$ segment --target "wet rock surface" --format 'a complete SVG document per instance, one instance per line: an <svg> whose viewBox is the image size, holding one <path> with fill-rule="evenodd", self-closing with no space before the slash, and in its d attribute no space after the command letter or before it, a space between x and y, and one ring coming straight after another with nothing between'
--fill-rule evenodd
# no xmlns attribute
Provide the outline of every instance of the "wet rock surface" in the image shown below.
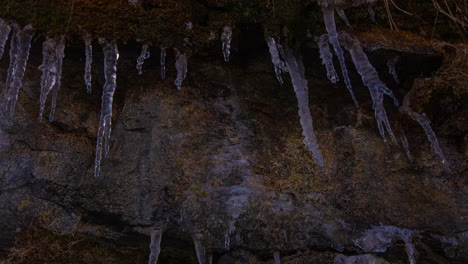
<svg viewBox="0 0 468 264"><path fill-rule="evenodd" d="M467 162L466 141L467 89L448 88L439 81L452 63L447 55L418 41L390 43L379 34L360 34L360 40L383 81L392 89L400 101L409 90L416 90L412 108L428 113L447 160L447 167L443 166L417 123L401 116L389 100L384 100L393 127L404 127L414 161L407 160L403 147L384 143L377 130L370 95L347 58L352 83L361 107L356 109L342 82L335 88L328 81L315 42L311 40L301 47L309 86L309 99L316 135L324 160L324 167L318 167L303 145L295 95L288 76L283 87L277 83L265 41L252 38L239 39L239 46L234 44L230 62L226 64L217 48L205 50L189 58L189 72L180 93L173 87L175 54L168 52L168 80L159 79L159 51L153 47L153 56L145 62L143 75L138 76L134 68L139 48L133 43L119 46L120 52L114 108L110 155L103 161L100 178L93 178L94 155L103 77L101 48L95 47L92 92L89 96L82 78L84 65L83 49L74 42L66 50L62 82L54 122L38 123L41 51L39 39L34 43L14 119L0 117L0 248L10 248L16 237L32 224L56 232L85 234L125 246L134 246L146 250L149 244L151 230L158 228L165 230L162 237L161 263L197 263L191 236L197 234L207 251L214 256L214 263L273 263L273 252L280 251L284 263L409 263L402 239L391 239L385 253L361 248L355 243L371 226L389 225L416 231L412 241L418 253L418 263L461 263L467 260L467 238L460 234L468 229L466 168ZM387 69L387 61L396 55L401 56L396 67L402 85L396 85ZM6 72L7 63L5 59L0 65L1 72ZM264 33L246 31L245 36Z"/></svg>

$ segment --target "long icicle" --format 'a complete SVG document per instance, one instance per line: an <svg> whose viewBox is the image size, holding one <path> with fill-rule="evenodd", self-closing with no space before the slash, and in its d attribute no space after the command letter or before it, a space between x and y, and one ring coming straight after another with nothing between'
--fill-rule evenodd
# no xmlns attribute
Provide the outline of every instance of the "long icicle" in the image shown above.
<svg viewBox="0 0 468 264"><path fill-rule="evenodd" d="M419 123L423 129L427 137L431 144L433 150L440 158L443 164L445 165L446 161L445 157L442 150L439 145L437 137L431 127L430 122L425 113L420 114L414 111L410 108L410 104L409 93L404 98L402 106L398 108L400 112L407 115L415 121Z"/></svg>
<svg viewBox="0 0 468 264"><path fill-rule="evenodd" d="M93 53L92 38L90 34L86 33L83 37L84 42L85 46L85 57L86 59L85 64L84 79L87 91L87 93L91 93L92 91L92 83L91 85L92 79L91 71L93 59Z"/></svg>
<svg viewBox="0 0 468 264"><path fill-rule="evenodd" d="M142 50L140 55L137 60L137 64L136 66L138 75L140 75L143 73L142 68L145 60L149 58L150 56L149 47L150 46L146 43L142 45Z"/></svg>
<svg viewBox="0 0 468 264"><path fill-rule="evenodd" d="M22 30L18 30L15 37L12 40L12 44L15 47L12 47L13 57L10 59L14 61L12 66L12 61L10 61L10 67L14 66L13 69L9 69L8 72L7 81L5 87L6 87L5 98L5 108L7 112L9 112L11 118L14 114L16 104L19 92L22 86L22 81L25 72L30 50L32 37L34 36L35 31L31 25L26 25Z"/></svg>
<svg viewBox="0 0 468 264"><path fill-rule="evenodd" d="M327 72L327 78L334 84L336 84L339 80L338 74L337 73L334 67L333 60L333 55L330 49L329 45L328 34L324 34L318 38L317 42L319 49L320 57L322 60L322 64L325 65Z"/></svg>
<svg viewBox="0 0 468 264"><path fill-rule="evenodd" d="M39 70L42 71L41 82L40 105L39 116L38 121L42 123L43 114L47 98L48 95L53 88L56 82L57 72L57 57L56 48L57 44L55 40L51 38L47 37L43 43L42 48L43 59L42 63L39 67Z"/></svg>
<svg viewBox="0 0 468 264"><path fill-rule="evenodd" d="M166 78L166 48L161 46L160 49L161 49L160 58L161 78L163 80L167 79Z"/></svg>
<svg viewBox="0 0 468 264"><path fill-rule="evenodd" d="M230 53L232 37L232 30L230 26L225 26L223 30L223 32L221 36L222 45L222 49L224 57L225 62L229 62L230 58Z"/></svg>
<svg viewBox="0 0 468 264"><path fill-rule="evenodd" d="M379 79L377 72L368 59L367 55L363 51L359 41L347 33L345 32L340 33L341 42L346 49L350 52L353 62L357 70L360 75L365 86L369 89L373 102L373 108L375 112L375 116L380 133L385 142L387 141L385 135L385 127L389 134L394 144L398 144L390 125L383 103L383 95L386 94L394 100L395 107L399 105L398 101L391 90Z"/></svg>
<svg viewBox="0 0 468 264"><path fill-rule="evenodd" d="M177 71L177 77L173 84L175 84L178 91L181 91L183 82L186 77L188 64L186 55L177 51L176 52L176 60L175 67Z"/></svg>
<svg viewBox="0 0 468 264"><path fill-rule="evenodd" d="M356 107L359 108L359 104L357 100L353 91L347 68L346 69L346 64L343 51L340 45L338 38L338 34L336 28L334 13L334 7L330 6L323 7L323 15L326 28L328 33L329 41L333 46L336 54L339 60L344 80L346 86L350 93Z"/></svg>
<svg viewBox="0 0 468 264"><path fill-rule="evenodd" d="M148 264L157 264L161 249L161 242L162 234L162 230L158 229L151 231L151 240L149 248L150 248L150 254L148 262Z"/></svg>
<svg viewBox="0 0 468 264"><path fill-rule="evenodd" d="M62 37L58 37L56 49L57 66L56 81L55 85L53 89L52 94L51 109L49 115L49 120L51 123L54 119L54 116L58 94L59 91L61 86L61 79L62 73L63 59L65 55L64 53L65 47L65 36L60 36Z"/></svg>
<svg viewBox="0 0 468 264"><path fill-rule="evenodd" d="M196 233L197 234L193 234L192 237L194 244L198 261L198 264L205 264L206 262L206 252L205 247L204 247L202 242L203 236L202 234Z"/></svg>
<svg viewBox="0 0 468 264"><path fill-rule="evenodd" d="M116 43L106 43L103 48L104 56L104 63L105 83L103 89L101 108L100 121L98 129L95 163L94 174L95 178L100 176L100 166L104 151L104 157L108 156L109 149L111 128L112 116L112 109L113 97L117 84L116 85L117 71L117 64L119 56L118 48Z"/></svg>
<svg viewBox="0 0 468 264"><path fill-rule="evenodd" d="M291 78L294 89L298 102L300 121L302 127L304 139L304 143L309 151L311 151L317 163L321 166L323 166L323 159L316 139L314 130L313 126L313 122L309 107L308 88L308 83L305 77L305 72L303 64L301 58L297 58L294 54L294 51L290 48L285 48L285 59Z"/></svg>
<svg viewBox="0 0 468 264"><path fill-rule="evenodd" d="M5 46L8 39L9 33L10 35L11 28L4 20L0 19L0 60L2 59L4 51Z"/></svg>

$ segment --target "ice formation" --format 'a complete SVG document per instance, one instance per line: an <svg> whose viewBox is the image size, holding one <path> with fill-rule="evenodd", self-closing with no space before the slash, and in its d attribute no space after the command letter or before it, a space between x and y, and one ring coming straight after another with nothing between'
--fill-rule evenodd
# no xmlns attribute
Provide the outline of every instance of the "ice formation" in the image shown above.
<svg viewBox="0 0 468 264"><path fill-rule="evenodd" d="M14 115L16 103L18 96L20 90L22 86L22 81L25 71L29 55L31 45L31 41L33 36L35 32L31 25L27 25L21 30L15 30L15 35L11 38L10 61L10 68L8 69L7 78L5 85L5 101L4 106L6 112L9 112L10 116Z"/></svg>
<svg viewBox="0 0 468 264"><path fill-rule="evenodd" d="M369 89L373 102L373 107L379 131L386 143L385 130L386 129L391 138L393 143L397 146L397 142L391 127L383 104L384 94L390 96L394 101L395 106L398 106L398 102L392 91L379 79L378 74L374 67L370 63L367 56L364 52L358 40L345 32L340 33L341 42L346 49L350 52L353 62L365 85Z"/></svg>
<svg viewBox="0 0 468 264"><path fill-rule="evenodd" d="M274 255L274 263L277 264L281 264L281 260L280 253L279 251L275 251L273 257Z"/></svg>
<svg viewBox="0 0 468 264"><path fill-rule="evenodd" d="M271 37L267 37L267 42L272 61L275 70L276 76L278 80L281 85L283 84L282 73L288 71L286 66L280 55L275 39Z"/></svg>
<svg viewBox="0 0 468 264"><path fill-rule="evenodd" d="M328 33L329 42L333 45L336 54L339 60L344 80L345 84L351 95L355 105L357 109L359 106L358 102L354 94L351 83L346 66L344 55L344 53L340 45L338 38L338 34L336 28L334 13L334 7L328 6L323 8L323 13L326 29Z"/></svg>
<svg viewBox="0 0 468 264"><path fill-rule="evenodd" d="M396 64L399 58L399 56L396 56L388 60L387 64L389 71L389 72L392 76L396 84L398 84L400 83L396 70Z"/></svg>
<svg viewBox="0 0 468 264"><path fill-rule="evenodd" d="M232 35L232 30L230 26L225 26L221 35L222 46L223 56L224 54L224 59L227 63L230 59L230 54Z"/></svg>
<svg viewBox="0 0 468 264"><path fill-rule="evenodd" d="M61 79L63 62L65 46L65 37L61 36L58 41L57 43L55 53L56 51L57 65L57 69L56 76L55 85L52 90L51 110L49 114L49 120L51 123L54 119L54 115L56 107L56 103L58 94L58 92L60 89L61 83Z"/></svg>
<svg viewBox="0 0 468 264"><path fill-rule="evenodd" d="M150 247L149 245L150 250L150 254L148 264L157 264L159 256L161 249L161 245L162 231L159 229L158 229L151 231L151 235L150 233L151 238Z"/></svg>
<svg viewBox="0 0 468 264"><path fill-rule="evenodd" d="M409 145L405 134L403 130L401 128L400 134L400 138L403 146L405 150L407 156L410 161L412 160L412 156L410 152Z"/></svg>
<svg viewBox="0 0 468 264"><path fill-rule="evenodd" d="M181 91L183 82L186 77L188 64L186 55L181 53L178 51L176 51L176 60L175 67L177 71L177 77L173 84L175 84L178 91Z"/></svg>
<svg viewBox="0 0 468 264"><path fill-rule="evenodd" d="M376 18L374 10L372 6L368 6L368 11L370 18L373 23L376 23Z"/></svg>
<svg viewBox="0 0 468 264"><path fill-rule="evenodd" d="M340 8L337 8L336 11L338 14L348 27L351 26L349 20L348 20L344 10Z"/></svg>
<svg viewBox="0 0 468 264"><path fill-rule="evenodd" d="M416 256L416 250L414 245L412 242L412 233L411 231L407 229L404 229L400 231L401 240L402 239L405 243L405 247L408 257L410 264L416 264L416 259L415 254Z"/></svg>
<svg viewBox="0 0 468 264"><path fill-rule="evenodd" d="M142 45L142 50L140 55L137 60L137 64L136 66L138 74L141 75L142 73L142 67L144 63L144 61L150 57L149 47L150 46L146 43Z"/></svg>
<svg viewBox="0 0 468 264"><path fill-rule="evenodd" d="M334 67L333 60L333 55L330 49L329 45L328 34L324 34L318 38L317 43L319 48L320 56L322 60L322 64L325 65L327 72L327 78L334 84L336 84L339 80L338 74L337 73Z"/></svg>
<svg viewBox="0 0 468 264"><path fill-rule="evenodd" d="M197 233L198 234L193 234L192 237L194 244L198 261L198 264L205 264L206 262L206 253L205 248L202 243L202 239L203 237L201 234Z"/></svg>
<svg viewBox="0 0 468 264"><path fill-rule="evenodd" d="M234 221L230 221L229 224L229 228L227 232L226 232L224 237L225 239L225 244L224 246L226 250L229 250L230 248L230 238L234 233L236 228L235 225Z"/></svg>
<svg viewBox="0 0 468 264"><path fill-rule="evenodd" d="M160 55L160 59L161 75L161 79L163 79L163 81L166 77L166 48L164 47L160 47L161 51Z"/></svg>
<svg viewBox="0 0 468 264"><path fill-rule="evenodd" d="M0 60L2 59L4 51L5 46L9 36L11 29L11 28L4 20L0 19Z"/></svg>
<svg viewBox="0 0 468 264"><path fill-rule="evenodd" d="M308 83L305 77L305 72L303 64L301 58L297 58L294 54L294 51L290 48L286 48L285 53L285 61L289 71L294 89L298 102L300 121L302 127L304 139L304 143L307 147L308 150L312 152L315 159L317 163L321 166L323 166L323 159L317 143L313 126L313 122L309 106L308 87Z"/></svg>
<svg viewBox="0 0 468 264"><path fill-rule="evenodd" d="M369 263L376 264L390 264L389 262L384 259L375 256L370 254L367 254L363 255L357 255L353 256L337 255L335 258L335 264L353 264L366 263L371 264Z"/></svg>
<svg viewBox="0 0 468 264"><path fill-rule="evenodd" d="M91 72L92 63L93 59L93 52L92 39L91 35L87 34L85 34L83 38L84 39L85 47L85 55L86 59L85 64L85 69L84 78L87 91L87 93L91 93L92 89L91 84L92 77Z"/></svg>
<svg viewBox="0 0 468 264"><path fill-rule="evenodd" d="M105 83L103 89L100 119L98 130L95 161L94 176L99 178L100 174L100 165L104 151L104 156L107 157L109 151L111 127L112 115L112 110L113 96L116 88L117 68L117 63L119 56L117 45L116 43L106 43L103 48L104 56L104 65Z"/></svg>
<svg viewBox="0 0 468 264"><path fill-rule="evenodd" d="M441 149L437 137L432 129L430 125L430 121L427 117L425 113L420 114L414 111L409 107L410 103L409 94L407 94L404 99L402 106L398 108L400 112L407 115L415 121L419 123L423 129L427 137L431 144L433 150L441 159L443 164L445 164L446 160L442 150Z"/></svg>
<svg viewBox="0 0 468 264"><path fill-rule="evenodd" d="M51 92L56 83L58 63L56 50L57 44L55 40L51 38L47 37L42 46L42 52L43 58L42 63L38 69L42 71L41 82L40 104L39 117L39 122L42 122L42 119L48 94Z"/></svg>

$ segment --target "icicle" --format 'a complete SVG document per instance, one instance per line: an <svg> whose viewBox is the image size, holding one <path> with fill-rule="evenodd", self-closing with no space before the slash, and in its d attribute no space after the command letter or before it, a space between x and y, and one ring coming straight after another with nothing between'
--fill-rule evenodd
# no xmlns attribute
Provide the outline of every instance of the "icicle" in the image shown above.
<svg viewBox="0 0 468 264"><path fill-rule="evenodd" d="M56 82L56 83L53 89L52 99L51 106L51 110L49 114L49 120L51 123L54 119L54 115L56 107L56 102L58 94L58 92L60 89L61 83L61 79L63 62L65 46L65 40L64 36L61 36L58 41L56 48L57 65Z"/></svg>
<svg viewBox="0 0 468 264"><path fill-rule="evenodd" d="M368 6L368 11L370 18L373 23L376 23L376 18L374 10L372 6Z"/></svg>
<svg viewBox="0 0 468 264"><path fill-rule="evenodd" d="M10 49L9 54L10 58L9 67L7 71L7 77L5 82L4 91L4 97L5 103L7 102L8 90L10 84L15 71L15 67L18 55L19 46L18 39L18 33L20 30L19 26L15 23L13 26L13 31L12 36L10 42ZM7 107L3 110L7 111Z"/></svg>
<svg viewBox="0 0 468 264"><path fill-rule="evenodd" d="M409 262L411 264L416 264L416 260L415 256L416 250L413 243L412 242L412 234L410 230L404 229L405 230L401 230L401 237L402 239L405 243L405 248L408 256Z"/></svg>
<svg viewBox="0 0 468 264"><path fill-rule="evenodd" d="M339 78L333 64L333 55L330 49L329 44L328 36L327 34L323 34L323 35L319 37L317 43L319 48L320 56L322 60L322 64L325 65L327 72L327 78L334 84L336 84L339 80Z"/></svg>
<svg viewBox="0 0 468 264"><path fill-rule="evenodd" d="M224 59L227 63L230 59L230 54L232 35L232 31L231 27L227 26L225 26L223 30L223 32L221 36L222 46L222 50L224 55Z"/></svg>
<svg viewBox="0 0 468 264"><path fill-rule="evenodd" d="M227 232L225 234L225 249L228 250L230 249L230 238L234 233L236 228L234 224L234 221L230 221L229 224L229 228Z"/></svg>
<svg viewBox="0 0 468 264"><path fill-rule="evenodd" d="M375 115L380 133L386 143L385 132L384 126L389 134L394 144L397 145L396 139L390 125L383 103L383 95L386 94L392 98L393 98L395 106L398 106L398 102L393 93L379 78L377 72L369 61L367 56L360 45L359 41L345 32L342 32L340 36L342 39L343 46L350 52L353 62L365 85L369 89L373 102L373 108L375 112Z"/></svg>
<svg viewBox="0 0 468 264"><path fill-rule="evenodd" d="M344 10L340 8L337 8L336 10L338 14L348 27L351 26L349 20L348 20Z"/></svg>
<svg viewBox="0 0 468 264"><path fill-rule="evenodd" d="M213 253L209 253L207 257L207 264L212 264L213 260Z"/></svg>
<svg viewBox="0 0 468 264"><path fill-rule="evenodd" d="M161 248L160 243L161 245L162 231L158 229L157 230L153 230L151 233L151 240L149 248L150 248L150 254L148 264L157 264L160 253Z"/></svg>
<svg viewBox="0 0 468 264"><path fill-rule="evenodd" d="M92 80L91 69L93 58L93 52L92 39L91 35L87 34L85 34L83 38L84 39L85 47L85 54L86 58L85 67L85 71L84 78L87 91L87 93L91 93L92 92L91 81Z"/></svg>
<svg viewBox="0 0 468 264"><path fill-rule="evenodd" d="M340 45L338 38L338 34L336 28L335 20L334 15L334 8L330 6L323 8L323 13L326 29L328 33L329 41L333 46L336 54L339 60L344 80L345 83L351 95L355 105L357 109L359 106L358 102L354 94L351 83L346 66L344 55L344 53Z"/></svg>
<svg viewBox="0 0 468 264"><path fill-rule="evenodd" d="M202 238L204 237L200 234L193 234L192 237L194 243L198 261L198 264L205 264L206 262L206 255L205 248L202 243Z"/></svg>
<svg viewBox="0 0 468 264"><path fill-rule="evenodd" d="M27 62L29 57L29 53L31 45L31 41L34 34L34 28L30 25L26 25L22 30L18 30L16 34L11 41L12 49L11 47L10 67L8 71L7 81L5 85L6 90L5 95L5 111L10 113L10 117L14 115L16 103L18 96L19 91L22 86L22 81L26 68Z"/></svg>
<svg viewBox="0 0 468 264"><path fill-rule="evenodd" d="M176 51L176 61L175 65L177 72L177 77L173 84L175 84L178 91L181 91L183 82L186 77L188 64L186 55L181 53L178 51Z"/></svg>
<svg viewBox="0 0 468 264"><path fill-rule="evenodd" d="M280 252L279 251L275 251L277 252L274 252L274 263L277 264L281 264Z"/></svg>
<svg viewBox="0 0 468 264"><path fill-rule="evenodd" d="M294 89L298 102L300 121L302 127L304 139L304 143L307 147L308 150L312 152L315 159L317 163L321 166L323 166L323 159L321 154L317 143L313 126L313 122L312 117L310 112L309 103L307 81L305 78L305 72L303 64L300 58L296 58L294 51L290 48L286 48L285 55L285 61L289 71Z"/></svg>
<svg viewBox="0 0 468 264"><path fill-rule="evenodd" d="M430 125L430 121L427 117L425 113L420 114L416 112L413 111L409 106L410 102L409 95L408 93L403 100L403 104L399 109L400 112L406 114L419 123L423 129L427 137L431 144L433 150L441 159L443 164L445 164L446 160L442 150L441 151L437 137L432 129Z"/></svg>
<svg viewBox="0 0 468 264"><path fill-rule="evenodd" d="M112 114L112 108L113 96L116 88L117 68L117 63L119 56L118 49L116 43L106 43L103 48L104 56L104 63L105 83L103 89L101 108L100 121L98 130L96 150L95 167L94 177L100 177L100 165L102 158L104 148L104 156L107 157L109 150L111 128Z"/></svg>
<svg viewBox="0 0 468 264"><path fill-rule="evenodd" d="M271 56L272 62L273 63L277 79L282 86L283 82L281 74L284 72L287 72L287 68L284 62L281 58L278 49L275 39L271 37L267 37L267 42Z"/></svg>
<svg viewBox="0 0 468 264"><path fill-rule="evenodd" d="M399 56L396 56L388 60L387 64L389 71L389 72L393 77L394 80L396 84L398 84L400 83L396 70L396 64L399 58Z"/></svg>
<svg viewBox="0 0 468 264"><path fill-rule="evenodd" d="M400 138L403 146L405 150L407 156L410 161L412 160L412 157L409 149L409 145L406 137L404 131L403 133L403 129L401 129L400 134Z"/></svg>
<svg viewBox="0 0 468 264"><path fill-rule="evenodd" d="M161 51L160 55L160 59L161 75L161 79L163 79L163 81L166 77L166 65L165 67L166 61L166 48L164 47L160 47Z"/></svg>
<svg viewBox="0 0 468 264"><path fill-rule="evenodd" d="M43 61L39 68L42 72L41 81L40 108L39 113L39 122L42 122L43 113L45 108L47 97L50 92L56 84L58 62L57 59L57 54L56 52L57 44L55 40L51 38L47 37L42 46Z"/></svg>
<svg viewBox="0 0 468 264"><path fill-rule="evenodd" d="M150 57L149 46L150 45L146 44L147 43L143 44L141 53L137 60L137 64L136 66L138 74L141 75L142 73L142 67L144 63L144 61Z"/></svg>
<svg viewBox="0 0 468 264"><path fill-rule="evenodd" d="M140 4L139 1L140 0L128 0L128 3L136 7Z"/></svg>
<svg viewBox="0 0 468 264"><path fill-rule="evenodd" d="M4 51L5 46L8 39L9 33L10 35L11 28L4 20L0 19L0 60L2 59Z"/></svg>

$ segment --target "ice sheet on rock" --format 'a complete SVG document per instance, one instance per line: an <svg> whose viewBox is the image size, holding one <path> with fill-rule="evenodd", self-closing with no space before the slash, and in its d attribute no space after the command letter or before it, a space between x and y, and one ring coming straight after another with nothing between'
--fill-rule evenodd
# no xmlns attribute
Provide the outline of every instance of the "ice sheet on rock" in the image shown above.
<svg viewBox="0 0 468 264"><path fill-rule="evenodd" d="M296 96L298 103L300 122L302 127L304 139L304 143L309 151L311 151L317 163L321 166L323 166L323 159L316 139L314 130L313 126L313 122L309 106L308 87L308 83L305 77L305 72L303 64L301 58L295 56L294 51L290 48L285 48L285 61L289 71Z"/></svg>
<svg viewBox="0 0 468 264"><path fill-rule="evenodd" d="M281 252L278 251L274 252L273 257L274 255L274 263L277 264L281 264L281 260L280 253Z"/></svg>
<svg viewBox="0 0 468 264"><path fill-rule="evenodd" d="M192 237L194 244L198 261L198 264L206 264L206 252L202 242L203 237L201 234L197 233L198 234L193 234Z"/></svg>
<svg viewBox="0 0 468 264"><path fill-rule="evenodd" d="M100 177L100 166L103 155L106 157L108 156L110 140L113 96L116 88L117 68L117 63L119 56L118 48L116 43L106 43L103 48L104 56L104 65L105 83L103 89L100 119L98 130L95 161L94 176L96 177Z"/></svg>
<svg viewBox="0 0 468 264"><path fill-rule="evenodd" d="M150 57L149 46L149 45L145 43L145 44L142 45L142 50L140 55L137 60L137 64L136 66L138 74L141 75L142 73L142 68L145 60L149 58Z"/></svg>
<svg viewBox="0 0 468 264"><path fill-rule="evenodd" d="M230 26L225 26L221 35L222 46L223 56L224 54L224 59L227 63L230 59L230 53L232 37L232 30Z"/></svg>
<svg viewBox="0 0 468 264"><path fill-rule="evenodd" d="M323 8L323 13L324 21L328 35L329 41L334 48L336 54L340 63L341 68L345 84L350 93L356 107L357 108L360 106L354 94L346 65L345 59L344 57L344 53L340 45L338 38L338 34L336 28L334 13L334 7L328 6Z"/></svg>
<svg viewBox="0 0 468 264"><path fill-rule="evenodd" d="M166 48L164 47L160 47L161 51L160 56L160 61L161 75L161 79L163 79L163 81L166 77Z"/></svg>
<svg viewBox="0 0 468 264"><path fill-rule="evenodd" d="M84 79L87 91L87 93L91 93L92 91L91 83L92 79L91 70L93 58L93 53L92 38L90 34L85 34L83 38L85 45L85 57L86 59L85 64L85 68Z"/></svg>
<svg viewBox="0 0 468 264"><path fill-rule="evenodd" d="M369 89L373 102L373 107L379 131L379 132L386 143L385 130L386 129L391 138L393 143L397 146L397 142L391 127L383 104L384 94L390 96L394 101L395 106L399 105L397 100L392 91L379 79L378 74L374 67L370 63L367 56L364 52L358 40L345 32L340 33L341 42L346 49L350 52L353 62L365 85Z"/></svg>
<svg viewBox="0 0 468 264"><path fill-rule="evenodd" d="M39 67L39 70L42 71L41 82L40 104L39 117L39 122L42 122L43 113L48 95L52 90L56 83L58 62L57 59L57 55L56 51L57 45L56 41L53 38L47 37L42 46L42 54L43 58L42 63Z"/></svg>
<svg viewBox="0 0 468 264"><path fill-rule="evenodd" d="M375 12L372 6L368 6L368 11L370 18L373 23L376 23L376 19Z"/></svg>
<svg viewBox="0 0 468 264"><path fill-rule="evenodd" d="M30 50L32 37L34 36L35 31L31 25L27 25L21 30L16 30L16 34L12 37L11 42L12 46L10 52L10 68L8 69L7 80L5 86L5 94L4 103L5 111L9 113L10 117L14 115L16 103L18 96L20 90L22 86L22 81L25 72Z"/></svg>
<svg viewBox="0 0 468 264"><path fill-rule="evenodd" d="M11 29L11 28L4 20L0 19L0 60L2 59L4 51L5 46L9 36Z"/></svg>
<svg viewBox="0 0 468 264"><path fill-rule="evenodd" d="M410 103L409 93L404 98L402 106L398 108L400 112L407 115L415 121L419 123L423 129L427 137L431 144L433 150L435 154L439 156L443 164L445 164L446 160L442 150L440 147L437 137L432 129L430 120L428 118L425 113L420 114L414 111L409 107Z"/></svg>
<svg viewBox="0 0 468 264"><path fill-rule="evenodd" d="M151 235L151 240L149 248L150 248L150 254L148 264L157 264L161 249L161 245L162 231L159 229L151 231L150 237Z"/></svg>
<svg viewBox="0 0 468 264"><path fill-rule="evenodd" d="M325 65L327 72L327 78L334 84L336 84L339 80L338 74L337 73L334 67L333 60L333 55L330 49L329 45L328 34L324 34L318 38L317 42L319 49L320 56L322 60L322 64Z"/></svg>
<svg viewBox="0 0 468 264"><path fill-rule="evenodd" d="M58 95L58 91L60 90L61 84L62 69L63 63L63 59L65 55L64 53L65 47L65 38L66 37L62 36L58 38L56 48L57 68L55 85L53 88L52 93L51 110L49 114L49 120L51 123L54 119L54 115L56 107L56 103Z"/></svg>
<svg viewBox="0 0 468 264"><path fill-rule="evenodd" d="M174 83L178 91L181 91L183 82L186 77L188 65L188 63L186 55L181 53L178 50L176 53L176 58L175 67L177 71L177 77Z"/></svg>
<svg viewBox="0 0 468 264"><path fill-rule="evenodd" d="M399 56L396 56L388 60L387 64L389 71L389 72L392 76L396 84L398 84L400 83L396 70L396 64L399 58Z"/></svg>
<svg viewBox="0 0 468 264"><path fill-rule="evenodd" d="M267 37L267 42L272 61L275 70L276 76L278 80L281 85L283 84L282 74L283 72L287 72L287 68L284 62L280 56L280 51L279 53L278 47L274 38L270 37Z"/></svg>
<svg viewBox="0 0 468 264"><path fill-rule="evenodd" d="M349 20L348 20L344 10L340 8L337 8L336 11L338 14L348 27L351 26Z"/></svg>

